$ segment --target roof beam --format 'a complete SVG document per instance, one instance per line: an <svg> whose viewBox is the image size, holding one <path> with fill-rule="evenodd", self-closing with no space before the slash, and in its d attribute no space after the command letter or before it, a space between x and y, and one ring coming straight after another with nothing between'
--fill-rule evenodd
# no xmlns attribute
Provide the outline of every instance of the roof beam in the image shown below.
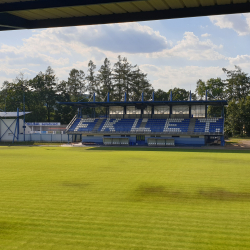
<svg viewBox="0 0 250 250"><path fill-rule="evenodd" d="M37 1L32 1L16 2L0 4L0 12L4 12L19 11L23 10L44 9L49 8L68 7L78 6L91 5L103 4L112 3L131 2L138 1L142 1L140 0L35 0Z"/></svg>
<svg viewBox="0 0 250 250"><path fill-rule="evenodd" d="M18 29L22 29L29 28L30 24L30 22L29 21L19 17L6 13L0 13L0 30Z"/></svg>
<svg viewBox="0 0 250 250"><path fill-rule="evenodd" d="M34 29L37 28L60 27L72 26L83 25L92 25L103 24L124 22L143 21L180 18L205 16L214 15L230 14L237 13L245 13L250 12L250 3L248 3L221 5L202 7L189 8L177 9L163 10L155 11L139 12L133 13L115 14L109 15L89 16L68 18L52 19L38 20L32 21L30 28Z"/></svg>

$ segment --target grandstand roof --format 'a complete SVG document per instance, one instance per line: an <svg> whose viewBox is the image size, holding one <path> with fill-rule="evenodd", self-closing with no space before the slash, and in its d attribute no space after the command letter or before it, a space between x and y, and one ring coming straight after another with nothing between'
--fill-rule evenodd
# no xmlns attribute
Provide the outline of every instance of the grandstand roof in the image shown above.
<svg viewBox="0 0 250 250"><path fill-rule="evenodd" d="M201 16L240 13L250 12L250 0L62 0L0 0L0 30L32 29L41 28L99 24L140 21L166 19Z"/></svg>
<svg viewBox="0 0 250 250"><path fill-rule="evenodd" d="M20 111L18 116L17 113L18 112L0 112L0 117L6 117L4 118L11 117L18 117L19 115L19 117L24 115L25 114L23 113L28 114L32 112L24 112Z"/></svg>
<svg viewBox="0 0 250 250"><path fill-rule="evenodd" d="M169 105L205 105L222 106L227 105L227 101L225 100L214 100L208 101L200 100L198 101L139 101L121 102L115 101L117 102L61 102L58 104L80 107L100 107L119 106L134 106L141 107L150 106Z"/></svg>

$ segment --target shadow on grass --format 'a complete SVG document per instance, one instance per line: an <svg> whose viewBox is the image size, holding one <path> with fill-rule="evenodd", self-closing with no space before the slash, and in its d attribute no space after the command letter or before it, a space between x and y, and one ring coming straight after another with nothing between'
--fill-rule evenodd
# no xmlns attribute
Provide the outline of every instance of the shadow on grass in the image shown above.
<svg viewBox="0 0 250 250"><path fill-rule="evenodd" d="M0 142L0 146L28 146L35 145L35 142L33 141L29 141L25 142L13 142L15 143L9 142Z"/></svg>
<svg viewBox="0 0 250 250"><path fill-rule="evenodd" d="M60 145L65 143L51 142L39 142L31 141L27 141L25 142L13 142L15 143L9 142L0 142L0 146L32 146L47 145Z"/></svg>
<svg viewBox="0 0 250 250"><path fill-rule="evenodd" d="M207 153L240 153L249 154L250 152L250 150L232 149L226 149L219 148L217 149L213 147L212 149L206 149L198 147L199 148L184 148L186 147L180 148L162 148L142 147L117 147L110 147L102 146L100 147L94 147L86 148L86 150L97 151L153 151L175 152L188 152Z"/></svg>
<svg viewBox="0 0 250 250"><path fill-rule="evenodd" d="M244 192L233 192L222 188L202 189L198 190L198 192L191 193L178 190L174 190L160 185L158 186L143 184L138 187L134 192L132 196L135 201L166 201L170 199L179 200L201 199L221 201L245 201L250 202L250 193Z"/></svg>

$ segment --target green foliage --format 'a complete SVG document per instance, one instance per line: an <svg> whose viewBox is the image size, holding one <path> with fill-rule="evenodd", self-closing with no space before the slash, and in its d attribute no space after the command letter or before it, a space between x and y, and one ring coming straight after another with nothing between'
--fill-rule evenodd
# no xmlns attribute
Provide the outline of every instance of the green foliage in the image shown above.
<svg viewBox="0 0 250 250"><path fill-rule="evenodd" d="M170 89L168 92L170 96L170 91L172 91L172 97L174 101L188 101L189 99L189 93L190 95L189 91L188 91L184 89L178 88L173 88L175 89Z"/></svg>
<svg viewBox="0 0 250 250"><path fill-rule="evenodd" d="M227 79L225 80L226 88L227 99L231 101L232 100L238 100L236 101L246 98L248 95L249 97L250 85L250 78L247 73L242 72L241 68L237 66L235 66L235 70L232 70L230 71L224 68L223 69L227 76Z"/></svg>
<svg viewBox="0 0 250 250"><path fill-rule="evenodd" d="M242 72L239 66L235 66L235 70L228 70L224 68L222 69L226 74L227 78L224 81L219 78L214 79L214 78L209 79L206 83L201 80L197 81L196 93L199 97L204 99L205 93L207 89L208 93L208 100L212 100L217 99L217 100L226 99L228 100L228 106L226 109L225 132L227 134L230 136L241 135L241 136L250 134L250 112L249 108L250 100L250 78L247 73ZM208 116L216 116L220 115L221 109L217 107L210 106L208 109Z"/></svg>
<svg viewBox="0 0 250 250"><path fill-rule="evenodd" d="M67 124L79 110L74 107L59 105L58 102L68 102L87 101L93 98L93 93L96 93L96 101L106 101L108 92L110 93L110 101L120 101L124 100L124 93L126 92L128 101L136 101L141 100L142 92L144 92L144 100L151 100L154 89L147 76L137 65L132 65L126 58L119 55L117 61L112 67L110 61L106 58L98 71L96 73L96 66L93 61L89 60L87 76L82 70L72 69L69 73L68 80L59 82L52 68L48 67L46 71L38 73L33 79L26 80L21 73L13 82L5 81L0 92L0 110L15 111L17 108L24 109L24 98L25 100L25 111L33 111L30 115L26 117L26 121L35 122L52 121L56 121ZM218 100L227 99L230 105L225 110L226 115L225 130L228 135L250 135L250 123L249 119L250 115L249 105L250 87L250 77L236 65L234 70L223 69L227 77L225 81L220 78L213 78L209 79L205 82L200 79L197 82L195 93L192 93L192 100L204 99L207 90L207 96L208 100ZM178 101L185 101L189 100L190 92L184 89L178 88L174 88L166 92L160 89L154 91L155 101L169 100L171 90L173 100ZM207 111L209 117L221 116L221 107L209 106ZM104 115L106 112L104 108L96 108L96 115ZM91 115L93 110L89 108L81 111L85 114Z"/></svg>
<svg viewBox="0 0 250 250"><path fill-rule="evenodd" d="M114 87L112 81L112 72L111 65L110 61L106 58L105 57L104 63L100 68L98 72L99 72L97 76L97 80L99 83L100 87L99 96L101 100L102 101L106 101L108 93L110 94L110 97L111 99L114 93Z"/></svg>
<svg viewBox="0 0 250 250"><path fill-rule="evenodd" d="M228 106L227 109L227 117L225 125L226 132L230 135L234 135L232 136L238 135L242 136L245 135L249 135L250 133L250 96L247 97L238 101L234 99L230 101Z"/></svg>
<svg viewBox="0 0 250 250"><path fill-rule="evenodd" d="M207 80L206 84L204 81L200 80L197 81L196 90L195 89L196 94L201 98L199 99L204 99L207 90L207 99L210 100L218 99L219 100L225 99L226 95L225 94L225 85L226 85L221 79L221 78L212 78L208 80Z"/></svg>
<svg viewBox="0 0 250 250"><path fill-rule="evenodd" d="M28 250L39 249L43 250L96 249L120 250L131 249L135 250L148 249L164 249L173 250L180 249L219 250L250 249L250 219L249 207L250 201L249 185L250 185L249 167L250 155L248 151L165 149L98 148L25 147L0 147L1 194L0 199L0 242L2 250Z"/></svg>

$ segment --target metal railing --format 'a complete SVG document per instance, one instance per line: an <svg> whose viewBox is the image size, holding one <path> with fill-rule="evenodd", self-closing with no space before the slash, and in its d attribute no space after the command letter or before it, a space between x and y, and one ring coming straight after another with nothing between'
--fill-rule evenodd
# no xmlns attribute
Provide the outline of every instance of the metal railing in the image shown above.
<svg viewBox="0 0 250 250"><path fill-rule="evenodd" d="M65 132L68 132L69 129L73 124L77 118L77 115L75 115L66 128Z"/></svg>

